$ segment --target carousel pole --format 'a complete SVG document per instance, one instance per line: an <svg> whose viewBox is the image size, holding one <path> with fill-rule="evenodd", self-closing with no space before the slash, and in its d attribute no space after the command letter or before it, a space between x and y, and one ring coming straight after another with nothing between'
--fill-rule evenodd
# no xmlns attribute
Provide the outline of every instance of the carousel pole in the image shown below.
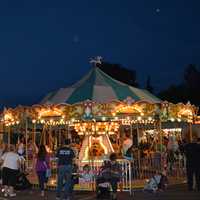
<svg viewBox="0 0 200 200"><path fill-rule="evenodd" d="M193 138L192 128L192 124L193 123L189 122L189 141L192 142Z"/></svg>
<svg viewBox="0 0 200 200"><path fill-rule="evenodd" d="M159 116L158 123L158 128L159 136L160 150L160 168L161 170L164 165L164 163L163 158L164 160L163 152L164 148L163 150L163 136L162 125L160 117Z"/></svg>
<svg viewBox="0 0 200 200"><path fill-rule="evenodd" d="M61 142L61 129L59 127L59 140L58 145L60 148Z"/></svg>
<svg viewBox="0 0 200 200"><path fill-rule="evenodd" d="M92 163L91 161L92 167L92 171L93 171L97 170L95 168L94 156L92 151L92 153L91 156L92 154L91 159ZM94 123L94 134L96 137L96 119L93 119ZM92 190L95 191L95 186L96 185L92 184ZM94 181L95 181L95 180L94 179Z"/></svg>
<svg viewBox="0 0 200 200"><path fill-rule="evenodd" d="M33 126L33 143L35 146L36 142L36 123L34 123Z"/></svg>
<svg viewBox="0 0 200 200"><path fill-rule="evenodd" d="M52 132L52 128L51 124L49 129L48 136L48 143L46 143L48 146L48 148L51 152L52 148L51 140Z"/></svg>
<svg viewBox="0 0 200 200"><path fill-rule="evenodd" d="M130 128L132 140L134 143L133 138L134 138L133 135L133 131L132 120L130 123Z"/></svg>
<svg viewBox="0 0 200 200"><path fill-rule="evenodd" d="M28 121L26 116L25 123L25 144L26 156L25 154L27 163L27 169L29 165L28 156Z"/></svg>
<svg viewBox="0 0 200 200"><path fill-rule="evenodd" d="M10 149L11 137L10 139L11 135L11 128L12 127L8 126L8 147L9 151Z"/></svg>
<svg viewBox="0 0 200 200"><path fill-rule="evenodd" d="M48 130L48 124L47 126L46 124L44 133L43 138L43 145L46 145L46 134Z"/></svg>
<svg viewBox="0 0 200 200"><path fill-rule="evenodd" d="M131 146L132 150L131 148L132 153L131 154L132 158L132 162L129 162L129 166L130 164L129 168L131 169L131 165L133 165L133 147L132 149L134 141L133 142L134 138L133 133L133 128L132 119L130 123L130 128L132 140L132 148ZM132 180L133 176L132 175L131 170L129 170L130 182L130 190L132 194L132 188L133 190L132 185Z"/></svg>
<svg viewBox="0 0 200 200"><path fill-rule="evenodd" d="M70 132L70 127L68 122L67 127L67 136L65 137L69 138Z"/></svg>
<svg viewBox="0 0 200 200"><path fill-rule="evenodd" d="M88 157L87 155L89 166L90 168L91 166L91 158L92 156L90 142L90 138L92 134L89 130L88 134L87 135L85 131L85 137L87 137L87 141L88 145L87 145L89 149L88 152ZM93 186L91 182L89 185L90 188L91 186L93 191ZM92 127L92 122L91 125Z"/></svg>
<svg viewBox="0 0 200 200"><path fill-rule="evenodd" d="M156 140L154 140L155 144L154 143L155 147L155 151L157 152L158 150L157 141L159 138L159 131L156 136ZM157 128L157 124L158 123L154 122L154 129L156 132Z"/></svg>
<svg viewBox="0 0 200 200"><path fill-rule="evenodd" d="M4 139L3 138L6 132L6 130L5 126L6 128L5 123L2 123L2 131L1 142L4 143Z"/></svg>
<svg viewBox="0 0 200 200"><path fill-rule="evenodd" d="M137 121L137 142L138 156L138 167L140 171L141 165L140 155L139 144L139 125Z"/></svg>
<svg viewBox="0 0 200 200"><path fill-rule="evenodd" d="M64 125L65 133L65 138L68 138L68 134L69 130L68 126L70 125L66 124Z"/></svg>
<svg viewBox="0 0 200 200"><path fill-rule="evenodd" d="M162 154L163 150L163 138L162 125L160 118L158 121L158 128L159 134L160 140L159 138L160 142L160 150Z"/></svg>

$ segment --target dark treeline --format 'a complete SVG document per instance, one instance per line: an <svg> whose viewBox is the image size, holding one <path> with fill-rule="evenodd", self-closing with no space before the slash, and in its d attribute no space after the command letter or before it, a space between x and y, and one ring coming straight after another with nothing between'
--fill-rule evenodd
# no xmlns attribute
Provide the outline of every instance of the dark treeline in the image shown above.
<svg viewBox="0 0 200 200"><path fill-rule="evenodd" d="M148 76L146 81L145 88L146 89L157 96L163 100L166 100L173 103L177 103L181 102L186 103L189 101L193 104L200 106L200 72L196 64L190 64L184 69L184 74L180 75L180 79L181 81L183 76L183 81L177 84L171 85L167 88L157 94L154 93L155 90L151 83L151 78L152 77ZM106 73L116 79L120 81L136 87L140 87L139 86L137 79L137 74L135 70L131 70L126 68L119 64L113 64L105 62L103 62L99 67Z"/></svg>
<svg viewBox="0 0 200 200"><path fill-rule="evenodd" d="M190 64L185 68L183 76L183 82L179 84L168 86L170 87L163 91L162 90L159 94L159 97L164 100L166 100L174 103L181 102L187 103L189 101L193 104L197 105L198 107L200 104L200 72L197 66L193 64Z"/></svg>
<svg viewBox="0 0 200 200"><path fill-rule="evenodd" d="M137 87L139 86L137 80L137 75L135 70L131 70L124 67L119 64L113 64L106 62L102 62L102 64L98 66L104 72L117 80L118 80L132 86Z"/></svg>

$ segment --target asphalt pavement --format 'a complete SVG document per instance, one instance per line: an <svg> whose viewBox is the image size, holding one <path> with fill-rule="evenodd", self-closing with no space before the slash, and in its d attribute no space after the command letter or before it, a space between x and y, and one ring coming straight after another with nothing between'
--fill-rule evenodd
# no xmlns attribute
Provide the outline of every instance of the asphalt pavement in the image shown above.
<svg viewBox="0 0 200 200"><path fill-rule="evenodd" d="M188 192L186 186L182 184L183 185L175 185L168 188L167 191L161 192L155 193L157 194L146 193L141 190L139 190L135 191L133 196L130 196L129 193L124 192L120 193L118 193L118 200L200 200L200 192L194 191L190 192L192 191ZM11 200L9 199L18 200L55 200L55 192L53 191L49 191L47 192L45 197L41 197L40 194L38 190L34 190L30 191L26 191L18 192L16 197L8 198L3 197L3 194L0 195L0 200ZM77 192L76 191L74 200L95 200L96 198L95 193L89 192Z"/></svg>

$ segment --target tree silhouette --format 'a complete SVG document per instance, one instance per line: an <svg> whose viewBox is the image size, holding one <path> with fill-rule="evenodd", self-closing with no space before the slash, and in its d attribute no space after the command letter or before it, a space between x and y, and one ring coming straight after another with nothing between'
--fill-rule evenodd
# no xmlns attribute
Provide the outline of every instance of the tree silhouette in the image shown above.
<svg viewBox="0 0 200 200"><path fill-rule="evenodd" d="M191 89L193 90L199 88L200 78L200 72L198 70L196 65L192 64L191 64L187 66L184 72L184 78L186 85L189 88L187 89Z"/></svg>
<svg viewBox="0 0 200 200"><path fill-rule="evenodd" d="M145 89L149 91L151 93L153 93L154 89L152 85L151 84L151 78L152 77L148 76L146 81L146 85Z"/></svg>
<svg viewBox="0 0 200 200"><path fill-rule="evenodd" d="M132 86L137 87L138 87L137 76L136 77L136 72L135 70L131 70L124 67L119 64L114 64L106 62L102 62L101 64L98 64L98 67L107 74L115 79L125 83Z"/></svg>
<svg viewBox="0 0 200 200"><path fill-rule="evenodd" d="M193 64L190 64L185 68L184 73L184 82L177 85L172 85L168 88L167 89L160 92L159 95L159 96L161 99L176 103L181 102L187 103L189 101L193 104L197 105L198 107L200 104L200 94L199 90L200 86L200 72L197 66Z"/></svg>

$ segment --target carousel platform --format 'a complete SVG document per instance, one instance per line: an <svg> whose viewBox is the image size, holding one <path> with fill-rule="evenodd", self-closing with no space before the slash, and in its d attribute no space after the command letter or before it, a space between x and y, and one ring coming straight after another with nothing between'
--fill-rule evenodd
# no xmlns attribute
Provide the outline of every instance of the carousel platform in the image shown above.
<svg viewBox="0 0 200 200"><path fill-rule="evenodd" d="M95 189L95 185L91 183L90 184L86 183L87 184L76 184L74 190L77 191L94 191ZM170 186L182 184L186 183L186 179L183 177L169 177L169 184ZM139 180L133 180L132 183L132 189L135 190L139 189L143 189L147 179L143 179ZM40 188L39 187L38 180L36 175L30 174L28 177L29 181L33 184L33 188L36 189ZM47 185L47 189L52 191L56 190L56 180L55 178L51 178L48 183ZM121 189L120 189L118 190L123 190Z"/></svg>

